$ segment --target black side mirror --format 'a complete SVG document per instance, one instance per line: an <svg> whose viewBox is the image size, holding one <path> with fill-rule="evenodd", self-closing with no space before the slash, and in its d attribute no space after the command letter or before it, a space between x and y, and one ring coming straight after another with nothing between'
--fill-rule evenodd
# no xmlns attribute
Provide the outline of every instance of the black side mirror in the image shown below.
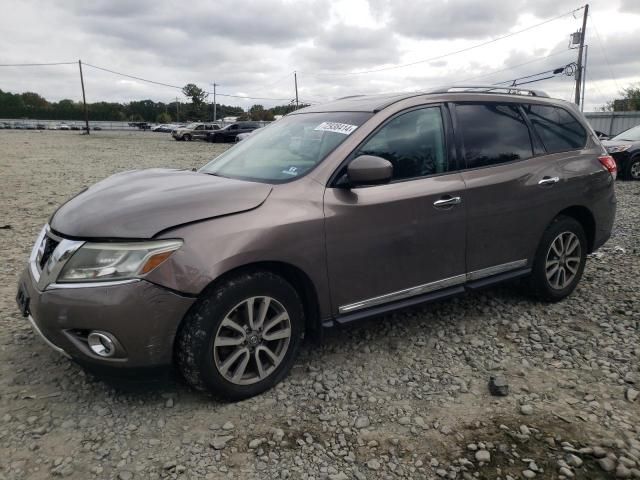
<svg viewBox="0 0 640 480"><path fill-rule="evenodd" d="M380 157L369 155L363 155L356 158L350 162L347 168L347 175L349 186L355 186L376 185L388 183L391 179L393 175L393 165L387 160Z"/></svg>

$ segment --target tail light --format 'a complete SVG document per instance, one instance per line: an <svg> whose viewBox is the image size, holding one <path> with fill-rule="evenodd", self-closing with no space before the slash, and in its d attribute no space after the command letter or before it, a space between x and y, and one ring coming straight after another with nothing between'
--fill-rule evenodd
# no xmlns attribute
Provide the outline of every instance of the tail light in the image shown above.
<svg viewBox="0 0 640 480"><path fill-rule="evenodd" d="M604 169L608 171L612 176L615 180L617 176L617 165L615 159L610 155L603 155L598 157L599 162L600 162Z"/></svg>

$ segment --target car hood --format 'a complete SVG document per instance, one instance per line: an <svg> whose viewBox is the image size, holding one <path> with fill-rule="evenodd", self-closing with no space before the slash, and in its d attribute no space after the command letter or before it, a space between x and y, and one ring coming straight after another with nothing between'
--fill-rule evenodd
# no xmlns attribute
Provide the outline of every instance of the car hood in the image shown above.
<svg viewBox="0 0 640 480"><path fill-rule="evenodd" d="M164 169L150 169L125 172L114 175L86 189L63 205L55 212L50 221L51 228L61 234L72 237L87 238L150 238L162 231L174 226L254 209L264 202L272 190L272 185L229 179L191 171Z"/></svg>
<svg viewBox="0 0 640 480"><path fill-rule="evenodd" d="M608 147L620 146L627 145L631 145L635 147L635 146L640 145L640 142L628 140L605 140L601 142L603 146Z"/></svg>

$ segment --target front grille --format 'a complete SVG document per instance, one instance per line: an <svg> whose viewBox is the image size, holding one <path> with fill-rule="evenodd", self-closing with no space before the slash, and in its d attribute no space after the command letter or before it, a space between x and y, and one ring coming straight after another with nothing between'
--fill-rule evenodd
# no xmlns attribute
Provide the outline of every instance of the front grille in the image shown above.
<svg viewBox="0 0 640 480"><path fill-rule="evenodd" d="M39 258L38 261L39 268L42 270L48 261L54 251L60 242L52 238L45 234L43 241L42 253Z"/></svg>

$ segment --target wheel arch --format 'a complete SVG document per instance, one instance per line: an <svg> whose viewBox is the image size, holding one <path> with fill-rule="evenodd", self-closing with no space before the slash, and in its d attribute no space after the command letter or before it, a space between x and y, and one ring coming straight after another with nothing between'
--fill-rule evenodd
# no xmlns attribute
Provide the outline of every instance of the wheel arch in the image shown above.
<svg viewBox="0 0 640 480"><path fill-rule="evenodd" d="M319 339L322 331L320 316L319 301L317 291L310 277L301 269L289 263L278 261L259 261L235 267L221 274L207 285L198 295L198 301L204 297L208 293L223 283L228 279L241 274L258 271L266 271L278 275L287 281L296 291L299 295L302 301L305 315L305 334L315 340ZM176 331L178 331L182 328L182 324L189 313L188 311L181 321Z"/></svg>
<svg viewBox="0 0 640 480"><path fill-rule="evenodd" d="M580 223L584 230L587 238L588 246L588 253L592 252L594 247L596 231L596 224L594 215L586 206L576 205L564 209L555 215L554 219L560 216L567 216L573 218Z"/></svg>

